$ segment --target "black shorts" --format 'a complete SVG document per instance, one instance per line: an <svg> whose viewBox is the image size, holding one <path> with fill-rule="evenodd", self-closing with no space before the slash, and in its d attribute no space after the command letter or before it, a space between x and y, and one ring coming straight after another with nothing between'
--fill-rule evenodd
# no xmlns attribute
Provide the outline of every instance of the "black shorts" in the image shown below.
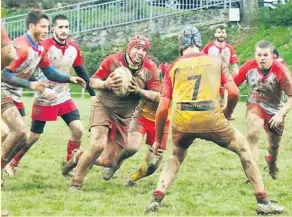
<svg viewBox="0 0 292 217"><path fill-rule="evenodd" d="M46 121L31 120L33 121L31 123L31 127L30 131L37 134L41 134L43 133L46 122ZM69 127L69 125L70 123L75 120L80 120L80 115L78 110L74 110L70 112L61 116L62 118Z"/></svg>

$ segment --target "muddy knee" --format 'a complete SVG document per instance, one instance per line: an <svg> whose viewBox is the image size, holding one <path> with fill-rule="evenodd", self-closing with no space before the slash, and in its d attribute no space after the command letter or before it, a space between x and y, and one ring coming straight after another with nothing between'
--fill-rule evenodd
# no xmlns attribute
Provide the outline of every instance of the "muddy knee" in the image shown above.
<svg viewBox="0 0 292 217"><path fill-rule="evenodd" d="M117 164L112 160L108 158L100 157L96 160L98 165L102 165L103 167L112 168L116 166Z"/></svg>
<svg viewBox="0 0 292 217"><path fill-rule="evenodd" d="M19 138L19 140L27 140L27 136L26 131L25 129L18 129L14 131L15 135L15 137Z"/></svg>
<svg viewBox="0 0 292 217"><path fill-rule="evenodd" d="M84 132L84 130L83 126L79 126L72 129L72 138L73 136L75 140L81 140L82 136Z"/></svg>
<svg viewBox="0 0 292 217"><path fill-rule="evenodd" d="M259 138L259 133L258 131L254 131L250 130L247 135L247 138L250 143L255 144L258 142Z"/></svg>

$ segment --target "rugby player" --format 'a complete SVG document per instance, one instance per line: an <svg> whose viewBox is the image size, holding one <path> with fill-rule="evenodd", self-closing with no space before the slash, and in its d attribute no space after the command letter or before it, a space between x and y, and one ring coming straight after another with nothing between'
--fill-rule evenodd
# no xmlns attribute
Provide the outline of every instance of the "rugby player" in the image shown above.
<svg viewBox="0 0 292 217"><path fill-rule="evenodd" d="M116 167L111 168L107 168L104 170L103 177L106 181L107 180L111 179L115 172L119 169L123 162L123 161L132 156L139 151L141 146L144 135L146 135L146 143L149 147L146 152L146 155L137 171L136 171L128 177L125 186L131 187L135 185L137 181L152 174L156 171L159 166L162 159L163 153L166 149L166 145L168 134L169 124L169 120L167 123L165 128L164 133L162 144L160 150L161 155L159 156L155 155L152 151L152 147L151 147L155 140L155 115L158 105L159 101L155 102L150 102L145 100L141 100L133 115L132 119L130 123L128 137L128 143ZM152 56L148 56L156 65L160 71L161 78L164 76L166 64L161 65L156 57Z"/></svg>
<svg viewBox="0 0 292 217"><path fill-rule="evenodd" d="M10 176L14 175L17 167L21 159L33 144L38 141L42 133L43 133L46 121L56 121L58 116L61 116L71 131L71 135L67 143L67 152L66 161L70 159L72 151L80 148L81 140L84 129L80 119L79 111L70 94L69 84L50 81L42 72L39 79L39 80L49 85L46 91L55 96L55 98L53 99L48 98L48 94L44 93L36 95L32 111L32 119L30 133L26 142L22 145L23 147L14 157L5 169ZM94 97L95 93L93 89L89 87L89 77L83 66L80 48L77 44L68 39L69 35L70 27L69 21L67 17L63 15L58 15L53 18L52 25L53 37L47 39L41 43L48 55L48 57L54 67L59 70L64 72L69 75L72 67L73 67L77 75L85 81L87 90L92 97Z"/></svg>
<svg viewBox="0 0 292 217"><path fill-rule="evenodd" d="M281 63L286 65L286 64L283 58L281 58L278 50L274 48L273 51L273 58L280 62Z"/></svg>
<svg viewBox="0 0 292 217"><path fill-rule="evenodd" d="M21 97L22 95L22 87L29 88L41 92L45 92L45 88L46 84L37 81L33 82L27 81L31 76L37 67L41 68L47 78L53 81L64 83L78 83L85 87L85 81L78 77L71 77L55 69L51 64L43 47L39 42L47 38L49 23L49 17L40 10L31 10L28 14L26 19L27 33L17 38L13 41L17 54L17 58L8 66L2 70L1 87L1 115L2 119L7 125L9 130L8 134L2 143L1 156L1 169L3 169L19 149L21 141L26 139L26 128L25 123L22 117L25 113L20 113L19 110L24 108ZM53 99L56 97L50 94L48 96ZM22 108L18 107L15 103L20 104Z"/></svg>
<svg viewBox="0 0 292 217"><path fill-rule="evenodd" d="M230 126L228 121L238 101L239 97L239 91L232 79L225 62L221 58L204 54L199 51L201 44L201 36L199 30L194 27L187 27L183 32L179 39L179 47L182 56L175 60L170 67L164 78L162 92L156 116L156 140L153 146L153 152L157 154L162 141L164 128L168 115L171 100L173 101L172 134L174 144L172 153L164 166L158 182L157 188L153 193L153 198L146 208L146 212L150 212L158 210L169 186L173 182L180 167L187 154L188 149L195 139L203 139L214 142L220 146L236 153L239 157L246 175L254 189L257 202L257 212L260 214L274 214L283 212L284 207L268 199L267 191L265 190L261 175L257 164L253 159L248 143L238 130ZM219 90L221 84L228 92L228 102L225 111L220 106L220 101Z"/></svg>
<svg viewBox="0 0 292 217"><path fill-rule="evenodd" d="M272 179L277 179L279 170L277 166L277 160L279 147L284 127L284 119L287 114L292 108L292 83L291 74L286 66L273 58L273 51L274 47L272 43L268 41L262 40L255 45L255 58L247 62L240 67L239 74L234 76L234 81L238 86L246 80L250 90L250 91L247 101L246 113L247 127L248 133L247 138L250 145L254 160L258 163L259 157L259 153L258 142L260 130L264 127L268 138L267 154L265 158L269 169L269 173ZM282 91L289 97L287 101L283 106L282 99Z"/></svg>
<svg viewBox="0 0 292 217"><path fill-rule="evenodd" d="M105 167L112 167L116 166L117 162L121 155L127 142L128 129L130 121L136 107L141 99L152 101L157 101L160 95L161 86L159 79L159 73L155 63L145 56L150 50L150 42L148 38L142 35L138 35L130 39L126 53L117 53L109 55L101 64L99 68L91 79L91 87L101 91L96 100L92 104L90 119L90 138L91 150L83 152L73 152L71 159L64 168L63 174L66 174L77 165L75 174L72 180L71 188L76 189L81 189L85 177L88 172L91 165L96 164ZM130 84L129 89L130 94L123 97L118 96L113 93L113 89L120 89L122 78L113 74L114 70L121 66L127 67L131 72L133 77Z"/></svg>
<svg viewBox="0 0 292 217"><path fill-rule="evenodd" d="M202 51L207 54L210 55L219 56L225 61L227 68L231 65L233 69L233 73L236 74L238 73L238 59L236 53L234 49L231 45L226 42L227 41L227 37L226 28L224 25L218 25L215 29L214 38L215 36L215 41L209 43L205 45ZM220 91L221 100L220 102L222 107L226 107L227 94L224 88L222 87L221 86ZM235 117L233 113L231 119L231 120L235 119Z"/></svg>

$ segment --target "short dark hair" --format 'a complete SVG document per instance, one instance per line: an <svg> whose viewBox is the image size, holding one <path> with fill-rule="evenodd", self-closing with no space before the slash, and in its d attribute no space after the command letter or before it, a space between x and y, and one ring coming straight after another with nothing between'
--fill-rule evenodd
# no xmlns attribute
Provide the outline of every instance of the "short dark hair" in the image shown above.
<svg viewBox="0 0 292 217"><path fill-rule="evenodd" d="M256 43L255 48L255 49L258 48L270 48L270 49L272 53L274 49L274 45L269 41L264 40L260 40L260 41Z"/></svg>
<svg viewBox="0 0 292 217"><path fill-rule="evenodd" d="M33 9L29 11L26 18L26 25L27 29L29 28L29 24L33 24L36 25L41 19L45 19L49 20L48 14L47 16L42 10L37 9Z"/></svg>
<svg viewBox="0 0 292 217"><path fill-rule="evenodd" d="M52 25L54 26L55 24L56 26L57 20L68 20L69 21L68 17L67 17L64 15L58 15L54 17L52 21Z"/></svg>
<svg viewBox="0 0 292 217"><path fill-rule="evenodd" d="M222 24L219 24L221 25L217 25L215 28L215 31L217 31L217 29L226 30L226 26Z"/></svg>
<svg viewBox="0 0 292 217"><path fill-rule="evenodd" d="M273 50L273 54L277 56L278 58L280 54L279 54L278 50L274 48Z"/></svg>

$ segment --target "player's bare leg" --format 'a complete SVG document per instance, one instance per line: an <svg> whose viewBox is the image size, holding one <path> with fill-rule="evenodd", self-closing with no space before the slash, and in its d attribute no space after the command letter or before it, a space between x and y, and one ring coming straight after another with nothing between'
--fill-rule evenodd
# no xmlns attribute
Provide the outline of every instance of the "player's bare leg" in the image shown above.
<svg viewBox="0 0 292 217"><path fill-rule="evenodd" d="M5 122L2 120L1 123L1 142L3 142L7 136L9 131L9 129Z"/></svg>
<svg viewBox="0 0 292 217"><path fill-rule="evenodd" d="M41 135L33 132L29 132L28 134L28 138L24 140L21 141L15 149L15 150L11 151L13 152L11 156L7 157L9 158L9 163L5 168L6 173L10 176L16 175L15 174L21 159L28 151L32 146L32 145L38 141Z"/></svg>
<svg viewBox="0 0 292 217"><path fill-rule="evenodd" d="M239 132L240 131L235 130L235 134L234 138L231 142L226 148L238 154L240 158L244 171L249 181L254 189L255 195L257 202L257 208L256 210L258 214L278 214L284 212L284 207L275 202L268 199L267 193L265 190L261 174L258 165L254 159L251 153L248 143L245 139Z"/></svg>
<svg viewBox="0 0 292 217"><path fill-rule="evenodd" d="M18 144L21 140L25 139L26 135L26 128L25 123L18 110L15 106L8 108L7 110L2 113L2 120L5 122L9 129L9 133L5 139L2 143L1 152L1 159L2 157L1 164L1 169L3 169L7 163L8 163L6 158L10 151L12 151L13 147Z"/></svg>
<svg viewBox="0 0 292 217"><path fill-rule="evenodd" d="M72 187L79 188L81 188L82 185L85 177L89 171L91 166L95 163L96 159L100 156L103 151L108 139L108 135L109 129L107 126L93 126L91 129L90 137L90 141L91 149L88 151L84 151L79 160L78 161L74 177L72 179Z"/></svg>
<svg viewBox="0 0 292 217"><path fill-rule="evenodd" d="M273 179L277 179L279 170L276 163L281 139L281 135L278 135L274 133L269 131L267 134L268 138L268 148L267 146L268 153L265 157L265 159L267 163L269 171L269 173Z"/></svg>
<svg viewBox="0 0 292 217"><path fill-rule="evenodd" d="M115 142L110 139L109 138L104 149L100 156L99 156L95 162L96 165L106 167L115 167L116 165L117 160L121 155L123 147L122 147Z"/></svg>
<svg viewBox="0 0 292 217"><path fill-rule="evenodd" d="M145 211L146 213L151 212L157 212L169 186L175 179L178 171L187 154L187 147L179 146L178 144L173 146L173 151L172 153L166 162L163 168L159 179L158 184L154 192L153 193L153 197L151 201L147 206Z"/></svg>
<svg viewBox="0 0 292 217"><path fill-rule="evenodd" d="M145 177L149 176L155 172L158 168L162 160L163 156L163 150L162 150L158 152L162 155L160 156L158 156L153 153L151 149L147 149L149 150L146 150L146 155L144 160L143 158L143 161L140 166L139 169L129 176L125 184L125 186L130 187L134 186L137 183L135 182Z"/></svg>
<svg viewBox="0 0 292 217"><path fill-rule="evenodd" d="M263 181L257 164L255 160L253 158L250 148L246 139L236 130L235 129L235 134L234 138L231 142L226 148L238 154L240 158L244 171L249 181L253 187L255 191L256 194L261 192L265 192Z"/></svg>
<svg viewBox="0 0 292 217"><path fill-rule="evenodd" d="M250 146L250 149L254 160L255 160L257 164L259 160L259 152L258 143L260 132L264 125L264 120L259 117L258 115L254 114L250 113L252 114L247 114L246 121L247 119L247 140Z"/></svg>
<svg viewBox="0 0 292 217"><path fill-rule="evenodd" d="M129 132L128 135L128 142L126 145L119 158L116 158L115 166L109 168L105 168L103 173L103 177L105 180L109 180L113 177L114 173L118 170L124 161L125 160L128 158L129 158L139 151L143 138L143 134L142 134L139 132L133 131L135 132Z"/></svg>

